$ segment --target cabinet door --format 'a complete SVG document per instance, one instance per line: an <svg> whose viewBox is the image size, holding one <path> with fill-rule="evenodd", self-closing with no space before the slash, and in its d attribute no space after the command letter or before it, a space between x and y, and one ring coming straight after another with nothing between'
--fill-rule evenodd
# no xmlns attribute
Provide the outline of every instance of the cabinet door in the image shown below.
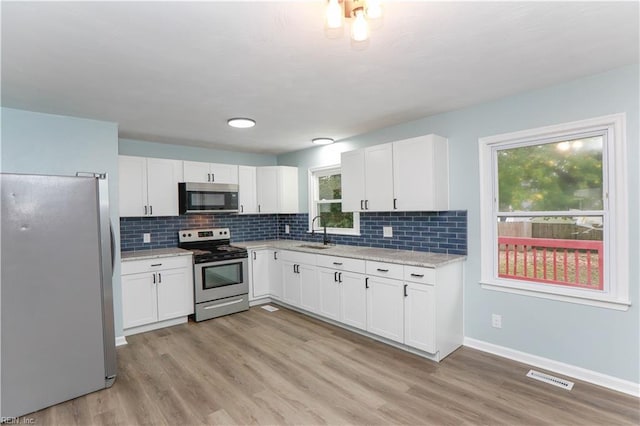
<svg viewBox="0 0 640 426"><path fill-rule="evenodd" d="M324 268L318 268L318 281L320 292L320 302L319 313L324 316L332 319L338 321L340 320L340 289L337 277L338 271Z"/></svg>
<svg viewBox="0 0 640 426"><path fill-rule="evenodd" d="M367 331L398 342L404 343L404 304L403 281L374 277L369 277L369 287L367 291Z"/></svg>
<svg viewBox="0 0 640 426"><path fill-rule="evenodd" d="M158 320L161 321L176 318L181 316L185 316L192 312L194 305L192 280L188 279L192 274L192 269L188 268L175 268L177 269L161 270L155 273L158 303Z"/></svg>
<svg viewBox="0 0 640 426"><path fill-rule="evenodd" d="M342 196L342 211L349 212L361 211L364 207L365 193L365 159L364 150L347 151L341 154L341 174Z"/></svg>
<svg viewBox="0 0 640 426"><path fill-rule="evenodd" d="M147 163L145 157L118 156L119 168L119 215L122 217L139 217L145 215L145 208L147 205L147 175L146 171Z"/></svg>
<svg viewBox="0 0 640 426"><path fill-rule="evenodd" d="M366 323L367 315L367 292L364 275L347 272L339 272L340 288L341 307L340 317L341 321L351 326L365 330L367 325Z"/></svg>
<svg viewBox="0 0 640 426"><path fill-rule="evenodd" d="M282 213L291 214L300 212L299 211L298 171L298 167L278 166L277 174L278 184L278 191L277 198L278 200L277 213Z"/></svg>
<svg viewBox="0 0 640 426"><path fill-rule="evenodd" d="M448 151L446 138L435 135L428 135L393 143L394 196L396 200L397 209L405 211L445 210L449 209L448 194Z"/></svg>
<svg viewBox="0 0 640 426"><path fill-rule="evenodd" d="M392 143L389 143L365 148L365 174L366 196L365 208L369 211L393 211L393 152Z"/></svg>
<svg viewBox="0 0 640 426"><path fill-rule="evenodd" d="M239 214L250 214L257 213L256 173L256 167L244 166L239 166L238 169L239 195Z"/></svg>
<svg viewBox="0 0 640 426"><path fill-rule="evenodd" d="M262 297L268 296L270 291L269 284L269 269L270 263L269 259L270 255L270 250L250 250L249 254L251 265L251 271L250 290L249 295L251 299L256 299Z"/></svg>
<svg viewBox="0 0 640 426"><path fill-rule="evenodd" d="M270 266L269 270L270 278L270 293L273 298L280 300L283 296L283 277L282 273L283 271L282 265L278 257L279 252L276 250L269 250L269 256Z"/></svg>
<svg viewBox="0 0 640 426"><path fill-rule="evenodd" d="M277 167L257 167L257 191L258 213L277 213L278 205L278 174Z"/></svg>
<svg viewBox="0 0 640 426"><path fill-rule="evenodd" d="M297 307L300 303L301 292L300 289L300 276L297 270L299 265L291 262L282 261L282 266L283 296L283 301Z"/></svg>
<svg viewBox="0 0 640 426"><path fill-rule="evenodd" d="M156 284L154 282L156 278L154 273L137 273L139 274L122 275L122 298L123 328L126 329L156 322L158 317L157 304Z"/></svg>
<svg viewBox="0 0 640 426"><path fill-rule="evenodd" d="M405 344L425 351L431 353L436 353L435 342L435 290L434 286L424 284L406 283L407 289L404 304L405 326Z"/></svg>
<svg viewBox="0 0 640 426"><path fill-rule="evenodd" d="M317 268L312 265L299 264L298 269L300 292L300 307L314 313L318 312L320 304L320 289L317 283Z"/></svg>
<svg viewBox="0 0 640 426"><path fill-rule="evenodd" d="M211 182L210 164L203 162L183 161L184 169L184 182L197 182L204 183Z"/></svg>
<svg viewBox="0 0 640 426"><path fill-rule="evenodd" d="M225 184L238 184L238 166L230 164L220 164L214 163L210 164L211 182Z"/></svg>
<svg viewBox="0 0 640 426"><path fill-rule="evenodd" d="M150 158L147 161L147 180L148 194L149 214L153 216L178 216L178 183L182 180L183 170L182 161Z"/></svg>

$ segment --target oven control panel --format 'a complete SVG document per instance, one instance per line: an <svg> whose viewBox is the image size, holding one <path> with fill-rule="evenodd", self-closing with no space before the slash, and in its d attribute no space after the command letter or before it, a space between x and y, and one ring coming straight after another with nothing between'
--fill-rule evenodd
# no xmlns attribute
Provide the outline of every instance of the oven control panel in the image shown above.
<svg viewBox="0 0 640 426"><path fill-rule="evenodd" d="M204 229L182 230L178 231L179 235L179 243L190 242L208 241L217 240L230 240L230 232L229 228L214 228L212 229Z"/></svg>

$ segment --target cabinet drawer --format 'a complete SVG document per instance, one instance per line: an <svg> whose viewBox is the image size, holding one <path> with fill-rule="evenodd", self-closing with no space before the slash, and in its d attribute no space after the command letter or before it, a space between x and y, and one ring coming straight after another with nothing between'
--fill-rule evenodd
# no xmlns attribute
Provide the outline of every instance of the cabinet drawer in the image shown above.
<svg viewBox="0 0 640 426"><path fill-rule="evenodd" d="M436 275L434 268L426 268L422 267L410 266L404 265L404 280L407 281L419 283L435 285L435 281Z"/></svg>
<svg viewBox="0 0 640 426"><path fill-rule="evenodd" d="M400 280L404 279L403 278L403 265L380 262L372 261L366 261L366 274Z"/></svg>
<svg viewBox="0 0 640 426"><path fill-rule="evenodd" d="M287 261L295 263L302 264L316 265L316 255L314 254L292 251L288 251L284 250L278 252L278 259L280 260Z"/></svg>
<svg viewBox="0 0 640 426"><path fill-rule="evenodd" d="M121 275L133 274L138 273L186 267L191 269L192 265L192 256L176 256L174 257L165 257L153 259L137 260L122 261L121 268Z"/></svg>
<svg viewBox="0 0 640 426"><path fill-rule="evenodd" d="M365 272L365 260L340 257L333 256L317 255L317 266L352 272L361 273Z"/></svg>

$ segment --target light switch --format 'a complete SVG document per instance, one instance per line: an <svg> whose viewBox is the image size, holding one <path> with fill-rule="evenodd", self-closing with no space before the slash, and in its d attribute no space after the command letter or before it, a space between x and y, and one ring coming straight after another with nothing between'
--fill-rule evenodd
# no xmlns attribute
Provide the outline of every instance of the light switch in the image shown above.
<svg viewBox="0 0 640 426"><path fill-rule="evenodd" d="M388 238L392 238L393 236L393 231L391 226L383 226L383 237Z"/></svg>
<svg viewBox="0 0 640 426"><path fill-rule="evenodd" d="M151 234L149 233L144 233L143 236L143 243L150 243L151 241Z"/></svg>

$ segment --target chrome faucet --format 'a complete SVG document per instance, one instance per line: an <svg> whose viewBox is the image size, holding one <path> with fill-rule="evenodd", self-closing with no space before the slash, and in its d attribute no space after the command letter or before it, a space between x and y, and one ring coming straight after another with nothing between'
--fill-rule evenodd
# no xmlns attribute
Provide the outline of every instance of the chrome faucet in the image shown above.
<svg viewBox="0 0 640 426"><path fill-rule="evenodd" d="M323 227L324 231L323 232L323 245L328 245L330 242L328 238L327 237L327 229L326 225L324 226ZM315 230L314 226L315 220L321 218L320 214L312 219L311 233L313 237L315 234Z"/></svg>

